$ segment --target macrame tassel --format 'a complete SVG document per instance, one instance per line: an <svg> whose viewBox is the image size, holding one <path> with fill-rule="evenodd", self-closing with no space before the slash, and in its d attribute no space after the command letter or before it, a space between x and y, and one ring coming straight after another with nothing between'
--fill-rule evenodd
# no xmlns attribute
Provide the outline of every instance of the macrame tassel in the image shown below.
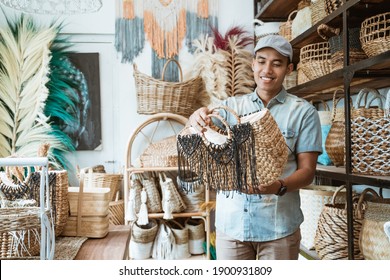
<svg viewBox="0 0 390 280"><path fill-rule="evenodd" d="M166 188L164 191L164 197L163 208L164 212L163 219L173 219L172 211L171 198L171 191Z"/></svg>
<svg viewBox="0 0 390 280"><path fill-rule="evenodd" d="M144 188L143 188L141 192L141 203L140 210L138 214L138 218L137 223L139 225L146 225L149 223L148 216L148 211L146 201L147 203L147 194Z"/></svg>
<svg viewBox="0 0 390 280"><path fill-rule="evenodd" d="M174 255L173 254L173 250L176 243L175 238L172 231L171 230L166 224L162 223L159 227L159 229L154 242L152 252L152 257L155 259L164 260L173 259Z"/></svg>
<svg viewBox="0 0 390 280"><path fill-rule="evenodd" d="M136 193L135 189L130 189L129 197L128 206L126 213L126 220L131 221L136 221L137 219L135 208L135 199Z"/></svg>
<svg viewBox="0 0 390 280"><path fill-rule="evenodd" d="M133 0L123 0L123 18L128 19L134 19L135 17L134 8L134 4Z"/></svg>
<svg viewBox="0 0 390 280"><path fill-rule="evenodd" d="M209 15L208 0L198 0L198 12L197 10L198 17L204 18L208 18Z"/></svg>

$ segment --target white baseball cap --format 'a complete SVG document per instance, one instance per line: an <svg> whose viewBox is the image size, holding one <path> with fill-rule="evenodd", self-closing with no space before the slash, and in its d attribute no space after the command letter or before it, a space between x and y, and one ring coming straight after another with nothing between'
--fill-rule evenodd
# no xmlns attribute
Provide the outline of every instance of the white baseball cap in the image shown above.
<svg viewBox="0 0 390 280"><path fill-rule="evenodd" d="M263 37L257 42L257 43L254 49L254 55L259 50L263 48L269 47L274 49L284 56L288 57L292 62L293 52L293 50L291 45L283 36L277 35L268 35Z"/></svg>

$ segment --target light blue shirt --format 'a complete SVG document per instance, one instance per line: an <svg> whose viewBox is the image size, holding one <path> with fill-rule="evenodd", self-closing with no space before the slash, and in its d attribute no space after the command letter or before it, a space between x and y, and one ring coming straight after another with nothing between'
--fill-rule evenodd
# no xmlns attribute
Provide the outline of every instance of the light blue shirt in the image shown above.
<svg viewBox="0 0 390 280"><path fill-rule="evenodd" d="M216 219L215 223L217 230L237 240L258 242L274 240L287 236L295 232L303 221L303 214L300 208L300 200L299 191L287 192L284 196L268 195L248 195L235 192L228 195L223 192L217 193ZM285 138L289 149L288 161L281 177L286 178L297 170L296 154L306 152L322 152L321 140L321 127L317 111L310 103L303 99L288 93L283 88L280 93L269 102L267 106ZM253 93L224 100L223 105L230 107L240 115L252 113L264 108L262 101L254 91ZM236 123L236 119L221 109L220 115L226 119L231 125Z"/></svg>

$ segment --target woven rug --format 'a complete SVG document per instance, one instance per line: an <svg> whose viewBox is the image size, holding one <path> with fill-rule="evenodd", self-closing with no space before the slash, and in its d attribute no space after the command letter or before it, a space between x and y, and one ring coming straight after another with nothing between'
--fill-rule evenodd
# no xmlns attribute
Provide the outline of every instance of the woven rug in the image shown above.
<svg viewBox="0 0 390 280"><path fill-rule="evenodd" d="M61 237L56 237L55 252L54 260L73 260L76 256L83 243L89 238L85 237L65 237L59 236Z"/></svg>

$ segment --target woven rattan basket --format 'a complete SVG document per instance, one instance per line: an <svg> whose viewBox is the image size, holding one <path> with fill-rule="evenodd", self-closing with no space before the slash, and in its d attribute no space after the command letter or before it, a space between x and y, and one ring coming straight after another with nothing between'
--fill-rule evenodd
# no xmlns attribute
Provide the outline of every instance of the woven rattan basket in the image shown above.
<svg viewBox="0 0 390 280"><path fill-rule="evenodd" d="M332 121L330 130L326 139L325 146L326 151L329 157L335 166L344 166L345 164L345 113L344 107L337 107L338 103L342 98L335 99L339 90L335 90L333 98Z"/></svg>
<svg viewBox="0 0 390 280"><path fill-rule="evenodd" d="M324 205L318 220L318 225L315 236L314 243L315 250L321 259L328 260L333 260L348 259L348 228L346 203L336 203L336 199L340 192L346 186L342 186L337 189L333 195L331 203ZM363 259L359 246L359 236L361 228L361 220L354 217L353 225L354 235L354 259ZM357 201L353 203L357 204Z"/></svg>
<svg viewBox="0 0 390 280"><path fill-rule="evenodd" d="M280 24L279 30L279 34L285 38L286 40L291 41L292 39L292 24L294 16L297 14L298 10L295 10L290 13L286 22Z"/></svg>
<svg viewBox="0 0 390 280"><path fill-rule="evenodd" d="M314 240L317 228L320 215L325 204L331 203L336 187L332 186L315 185L311 185L300 189L301 207L304 217L304 221L300 227L302 237L301 242L307 249L314 249ZM345 189L336 197L336 203L345 203Z"/></svg>
<svg viewBox="0 0 390 280"><path fill-rule="evenodd" d="M360 30L360 41L363 49L369 58L370 57L377 55L390 50L390 11L385 13L376 15L372 17L368 18L362 22Z"/></svg>
<svg viewBox="0 0 390 280"><path fill-rule="evenodd" d="M120 190L123 177L123 175L121 174L105 173L100 173L92 172L92 170L88 170L90 171L84 175L84 186L88 188L110 188L110 201L113 201L118 190Z"/></svg>
<svg viewBox="0 0 390 280"><path fill-rule="evenodd" d="M153 242L155 238L157 233L158 227L157 221L152 218L147 225L141 226L134 222L131 227L131 236L129 248L130 252L129 253L131 259L146 259L150 258L152 254L152 250Z"/></svg>
<svg viewBox="0 0 390 280"><path fill-rule="evenodd" d="M352 171L355 173L369 175L390 176L390 116L386 115L386 111L383 106L384 98L376 89L364 88L359 92L351 114L351 129ZM377 104L371 103L377 101Z"/></svg>
<svg viewBox="0 0 390 280"><path fill-rule="evenodd" d="M184 116L188 116L196 109L197 99L203 87L203 81L201 77L197 77L186 81L172 82L164 81L164 75L168 62L175 62L179 68L181 80L183 76L181 67L178 61L172 59L168 60L163 69L161 81L138 71L136 64L133 64L134 72L133 71L134 76L137 96L137 113L142 114L169 113L178 114Z"/></svg>
<svg viewBox="0 0 390 280"><path fill-rule="evenodd" d="M320 42L318 43L310 44L305 46L301 48L300 53L300 59L301 67L304 72L309 79L310 80L316 79L321 77L330 73L330 63L331 55L329 46L329 42Z"/></svg>
<svg viewBox="0 0 390 280"><path fill-rule="evenodd" d="M109 209L108 207L109 215L109 224L116 225L123 225L124 223L124 202L123 200L119 200L117 201L113 201L109 202Z"/></svg>
<svg viewBox="0 0 390 280"><path fill-rule="evenodd" d="M343 5L346 0L325 0L325 8L326 12L328 15L335 11L336 10L341 6Z"/></svg>
<svg viewBox="0 0 390 280"><path fill-rule="evenodd" d="M178 155L177 151L176 142L176 135L171 136L156 142L150 144L144 151L140 156L140 161L141 167L172 167L177 166Z"/></svg>
<svg viewBox="0 0 390 280"><path fill-rule="evenodd" d="M41 230L40 207L16 207L14 208L0 208L0 249L1 247L0 256L1 259L25 259L30 257L39 255L40 251L40 237L41 239L40 230ZM49 211L46 211L46 215L50 217Z"/></svg>

